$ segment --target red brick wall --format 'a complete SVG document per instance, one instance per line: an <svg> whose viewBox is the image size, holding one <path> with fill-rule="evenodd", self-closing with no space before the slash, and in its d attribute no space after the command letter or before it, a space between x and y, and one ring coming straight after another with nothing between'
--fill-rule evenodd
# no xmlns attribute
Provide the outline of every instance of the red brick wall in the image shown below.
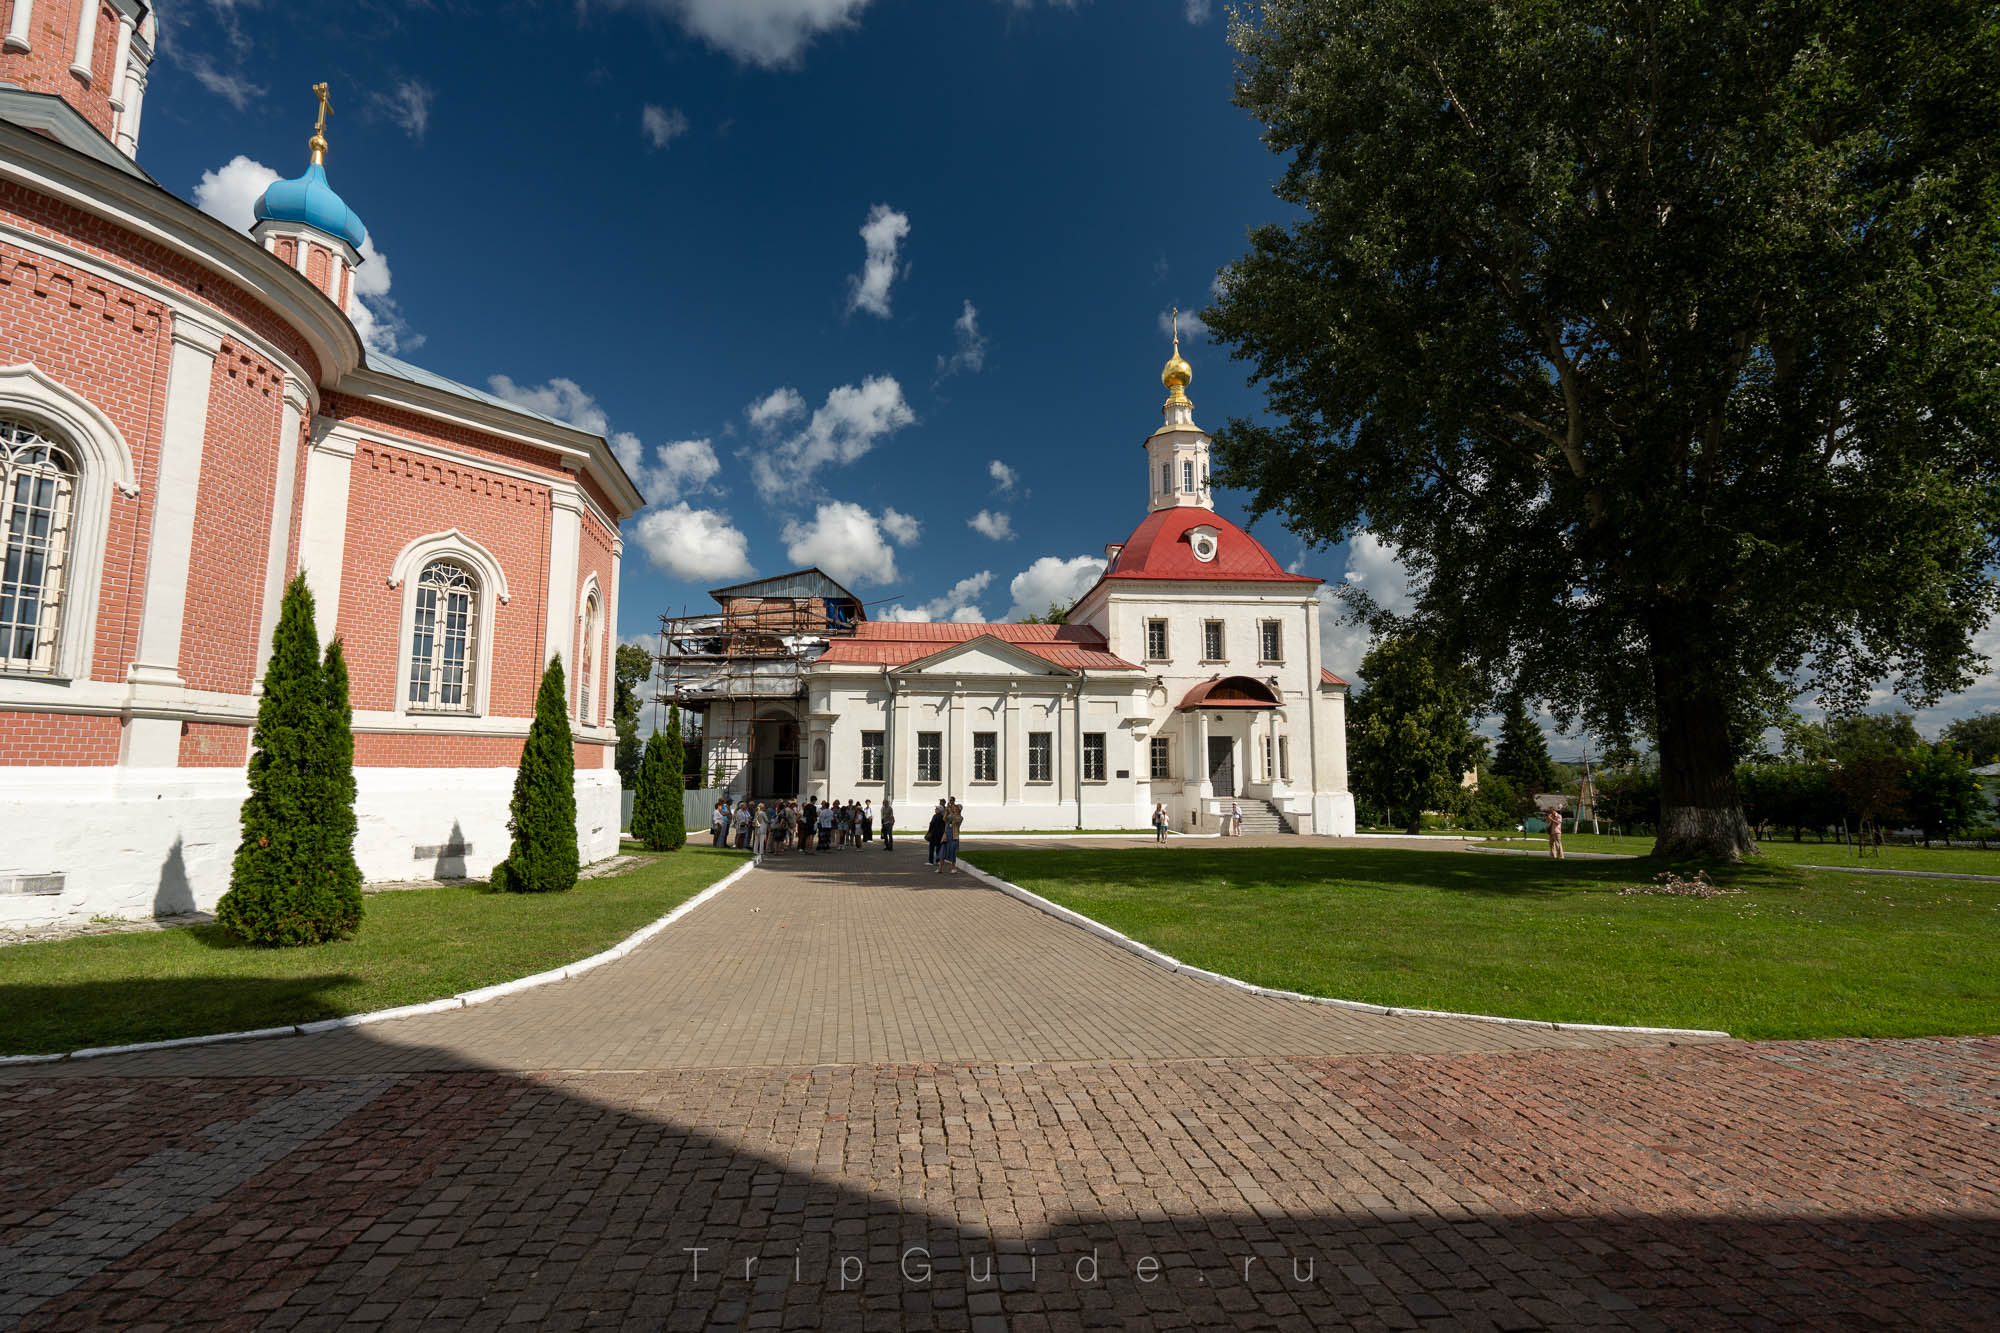
<svg viewBox="0 0 2000 1333"><path fill-rule="evenodd" d="M586 721L588 725L601 725L609 707L610 691L604 687L615 661L615 635L609 622L613 559L612 552L612 534L586 509L582 522L579 546L579 585L571 604L580 607L583 588L594 572L598 586L598 608L590 717ZM583 660L581 638L584 626L579 618L574 631L578 639L569 660L580 666Z"/></svg>
<svg viewBox="0 0 2000 1333"><path fill-rule="evenodd" d="M575 741L573 745L573 760L575 768L580 771L593 771L614 766L613 757L614 745L608 745L593 741Z"/></svg>
<svg viewBox="0 0 2000 1333"><path fill-rule="evenodd" d="M107 263L144 274L227 321L233 321L279 347L300 365L308 379L316 383L322 371L308 344L254 294L156 244L139 239L109 221L62 204L13 182L0 183L0 216L23 229L75 247ZM245 235L239 242L247 251L260 248Z"/></svg>
<svg viewBox="0 0 2000 1333"><path fill-rule="evenodd" d="M131 449L140 496L133 498L113 489L93 653L93 679L119 681L135 651L145 573L145 545L150 526L170 346L166 309L135 290L108 284L68 267L0 243L0 365L29 362L73 392L89 400L113 422Z"/></svg>
<svg viewBox="0 0 2000 1333"><path fill-rule="evenodd" d="M492 647L475 668L489 677L488 716L531 716L540 673L547 575L548 495L546 488L473 467L447 463L385 441L364 441L356 452L351 475L339 623L352 677L355 709L390 710L395 705L405 589L386 584L394 558L415 537L455 527L492 553L504 572L511 601L495 602L491 635L477 636Z"/></svg>
<svg viewBox="0 0 2000 1333"><path fill-rule="evenodd" d="M360 734L356 736L355 766L386 768L410 767L511 768L519 765L524 739L435 735Z"/></svg>
<svg viewBox="0 0 2000 1333"><path fill-rule="evenodd" d="M226 341L214 364L192 547L179 672L192 689L249 694L254 680L278 447L282 425L283 379L277 368L239 344Z"/></svg>
<svg viewBox="0 0 2000 1333"><path fill-rule="evenodd" d="M331 263L331 253L325 246L311 245L308 250L306 273L309 281L323 292L329 289L328 279Z"/></svg>
<svg viewBox="0 0 2000 1333"><path fill-rule="evenodd" d="M0 711L0 764L44 766L87 766L116 764L119 755L121 723L116 717L62 715L47 713Z"/></svg>
<svg viewBox="0 0 2000 1333"><path fill-rule="evenodd" d="M178 762L180 767L239 767L247 763L252 728L247 725L237 725L202 723L183 723Z"/></svg>
<svg viewBox="0 0 2000 1333"><path fill-rule="evenodd" d="M275 255L286 264L295 266L297 255L297 241L290 238L278 238L275 242L274 251Z"/></svg>
<svg viewBox="0 0 2000 1333"><path fill-rule="evenodd" d="M75 108L107 138L112 138L114 118L109 102L119 20L116 11L102 0L87 0L99 6L91 59L92 81L87 87L70 72L81 8L77 0L35 0L29 31L31 51L0 51L0 82L11 82L31 92L57 95ZM11 27L12 5L0 6L0 24Z"/></svg>

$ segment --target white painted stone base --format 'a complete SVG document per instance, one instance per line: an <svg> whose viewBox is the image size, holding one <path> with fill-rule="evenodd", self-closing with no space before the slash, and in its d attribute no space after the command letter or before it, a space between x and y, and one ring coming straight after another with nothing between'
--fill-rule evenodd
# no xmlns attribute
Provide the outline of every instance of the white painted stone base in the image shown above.
<svg viewBox="0 0 2000 1333"><path fill-rule="evenodd" d="M1356 830L1356 816L1352 794L1347 791L1315 796L1313 803L1314 831L1323 835L1343 837L1355 836Z"/></svg>
<svg viewBox="0 0 2000 1333"><path fill-rule="evenodd" d="M240 805L248 793L242 771L232 769L40 768L0 767L0 889L15 875L62 874L65 886L57 896L0 892L0 925L84 921L96 915L136 919L213 908L226 888L240 833ZM357 769L357 861L369 882L484 876L505 856L511 839L506 826L514 769ZM619 786L615 769L576 773L579 851L585 865L617 854L619 843Z"/></svg>

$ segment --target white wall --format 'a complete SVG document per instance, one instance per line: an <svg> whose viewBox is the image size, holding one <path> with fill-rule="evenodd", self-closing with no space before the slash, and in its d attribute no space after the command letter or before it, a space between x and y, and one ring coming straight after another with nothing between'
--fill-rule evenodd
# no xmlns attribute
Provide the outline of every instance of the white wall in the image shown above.
<svg viewBox="0 0 2000 1333"><path fill-rule="evenodd" d="M100 915L139 919L166 913L213 909L225 889L240 836L240 805L249 792L240 769L0 768L0 875L62 873L67 880L58 896L0 894L0 925L84 920ZM506 823L514 769L415 769L357 769L357 860L368 882L487 875L511 843ZM615 769L576 773L579 851L585 865L618 853L619 787ZM414 850L419 845L443 849L419 859Z"/></svg>

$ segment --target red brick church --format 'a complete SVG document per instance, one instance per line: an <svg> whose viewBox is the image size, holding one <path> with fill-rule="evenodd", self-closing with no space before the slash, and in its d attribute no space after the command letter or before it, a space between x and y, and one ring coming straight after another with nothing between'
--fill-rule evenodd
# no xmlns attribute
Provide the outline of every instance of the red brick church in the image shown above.
<svg viewBox="0 0 2000 1333"><path fill-rule="evenodd" d="M372 880L483 873L507 851L506 804L544 663L561 653L571 689L581 846L586 863L616 851L620 808L609 714L622 545L617 526L644 502L604 439L365 348L350 315L366 229L327 179L324 101L302 176L271 185L244 235L160 187L136 161L157 20L145 0L12 0L0 46L0 737L0 923L208 908L226 887L260 680L285 583L302 569L316 598L321 638L342 638L352 673L362 870Z"/></svg>

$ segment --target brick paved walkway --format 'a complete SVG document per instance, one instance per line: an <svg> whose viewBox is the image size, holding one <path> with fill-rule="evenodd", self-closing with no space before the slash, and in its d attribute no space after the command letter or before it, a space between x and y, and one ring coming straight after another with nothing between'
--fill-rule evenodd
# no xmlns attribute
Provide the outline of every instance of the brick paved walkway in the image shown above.
<svg viewBox="0 0 2000 1333"><path fill-rule="evenodd" d="M917 873L855 881L885 858L859 854L752 876L619 965L479 1009L334 1035L9 1071L0 1099L0 1328L1079 1328L1994 1328L2000 1304L2000 1039L1487 1050L1469 1044L1516 1030L1469 1023L1354 1029L1338 1011L1251 998L1164 973L994 893Z"/></svg>
<svg viewBox="0 0 2000 1333"><path fill-rule="evenodd" d="M683 1067L1425 1053L1657 1044L1667 1039L1365 1013L1254 996L1170 973L960 875L927 874L918 844L893 854L865 851L776 859L627 957L578 978L475 1007L344 1032L77 1062L64 1072L87 1076L146 1074L353 1074L465 1068L646 1070Z"/></svg>

